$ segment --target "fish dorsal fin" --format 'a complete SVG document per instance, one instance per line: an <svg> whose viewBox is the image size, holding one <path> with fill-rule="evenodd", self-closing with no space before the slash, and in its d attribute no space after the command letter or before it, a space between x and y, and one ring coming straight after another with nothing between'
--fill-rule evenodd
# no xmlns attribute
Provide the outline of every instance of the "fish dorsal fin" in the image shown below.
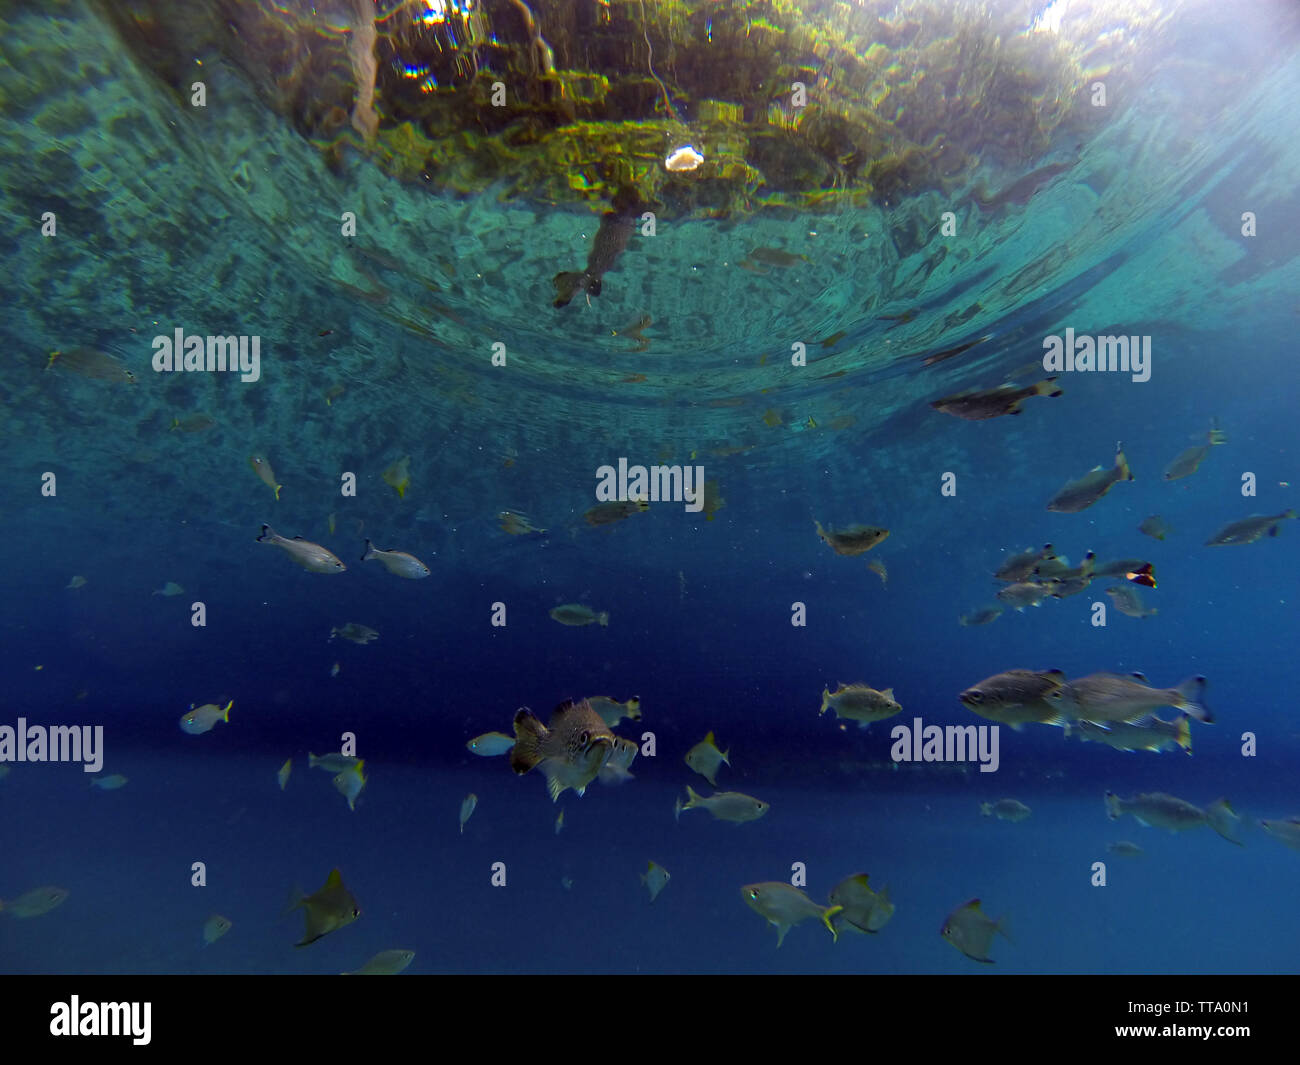
<svg viewBox="0 0 1300 1065"><path fill-rule="evenodd" d="M330 873L325 884L325 888L340 888L343 886L340 871L336 866Z"/></svg>
<svg viewBox="0 0 1300 1065"><path fill-rule="evenodd" d="M1065 673L1059 669L1052 669L1045 672L1046 676L1065 678Z"/></svg>
<svg viewBox="0 0 1300 1065"><path fill-rule="evenodd" d="M894 691L891 686L880 693L887 699L894 701Z"/></svg>
<svg viewBox="0 0 1300 1065"><path fill-rule="evenodd" d="M1148 679L1145 674L1136 671L1130 673L1129 676L1142 682L1147 683Z"/></svg>
<svg viewBox="0 0 1300 1065"><path fill-rule="evenodd" d="M974 898L967 903L963 908L969 910L980 911L981 901L979 898Z"/></svg>
<svg viewBox="0 0 1300 1065"><path fill-rule="evenodd" d="M864 888L869 887L869 875L865 873L859 873L850 878L854 882L859 884Z"/></svg>
<svg viewBox="0 0 1300 1065"><path fill-rule="evenodd" d="M703 742L707 745L713 746L716 750L716 742L713 731L711 729L705 737Z"/></svg>

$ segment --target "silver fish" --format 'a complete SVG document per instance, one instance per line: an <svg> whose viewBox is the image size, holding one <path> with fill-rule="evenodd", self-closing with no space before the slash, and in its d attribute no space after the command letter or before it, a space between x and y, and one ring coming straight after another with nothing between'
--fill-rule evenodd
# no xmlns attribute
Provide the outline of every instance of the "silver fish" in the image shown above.
<svg viewBox="0 0 1300 1065"><path fill-rule="evenodd" d="M424 563L414 556L406 552L394 550L384 550L375 548L371 541L367 538L361 561L377 560L393 575L407 579L420 579L430 576L431 571Z"/></svg>
<svg viewBox="0 0 1300 1065"><path fill-rule="evenodd" d="M299 536L289 539L277 534L268 524L263 524L261 534L257 538L257 542L270 544L284 550L292 560L310 572L324 574L340 573L346 570L346 566L337 556L321 545L306 540Z"/></svg>

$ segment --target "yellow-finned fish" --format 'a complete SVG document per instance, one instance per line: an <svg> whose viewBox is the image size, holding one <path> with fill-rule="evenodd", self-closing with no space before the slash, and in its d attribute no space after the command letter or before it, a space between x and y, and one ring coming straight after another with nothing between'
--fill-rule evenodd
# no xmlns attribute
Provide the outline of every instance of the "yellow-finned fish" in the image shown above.
<svg viewBox="0 0 1300 1065"><path fill-rule="evenodd" d="M223 709L215 704L206 704L196 708L191 703L191 708L180 720L180 728L185 732L192 735L199 735L211 731L218 722L229 723L229 712L234 703L231 699Z"/></svg>
<svg viewBox="0 0 1300 1065"><path fill-rule="evenodd" d="M289 539L277 534L268 524L263 524L261 534L257 538L257 542L270 544L284 550L292 560L310 572L324 574L340 573L346 570L345 564L327 548L298 536Z"/></svg>
<svg viewBox="0 0 1300 1065"><path fill-rule="evenodd" d="M305 923L304 937L294 946L302 947L311 944L325 935L349 925L362 914L356 900L343 884L340 872L336 867L329 875L324 886L315 893L298 899L292 907L304 909Z"/></svg>
<svg viewBox="0 0 1300 1065"><path fill-rule="evenodd" d="M711 786L716 788L716 775L722 763L729 765L729 751L723 752L717 747L713 732L709 731L705 738L692 747L685 756L684 760L690 769L706 778Z"/></svg>
<svg viewBox="0 0 1300 1065"><path fill-rule="evenodd" d="M833 917L843 911L842 905L822 906L816 903L801 890L783 882L763 882L743 886L741 890L743 901L777 928L779 949L789 928L812 916L820 920L831 933L834 941L838 940L838 931L832 921Z"/></svg>
<svg viewBox="0 0 1300 1065"><path fill-rule="evenodd" d="M828 899L829 905L842 907L842 912L832 918L833 925L838 929L846 927L868 934L877 934L892 917L896 908L889 898L887 885L877 893L870 888L868 875L864 873L847 877L833 888Z"/></svg>
<svg viewBox="0 0 1300 1065"><path fill-rule="evenodd" d="M249 457L249 464L259 478L273 490L276 500L279 501L279 491L283 486L277 482L275 474L268 460L262 455L254 454Z"/></svg>
<svg viewBox="0 0 1300 1065"><path fill-rule="evenodd" d="M368 782L368 778L364 772L364 760L360 760L354 766L342 770L332 778L332 785L346 798L350 810L355 810L356 799Z"/></svg>
<svg viewBox="0 0 1300 1065"><path fill-rule="evenodd" d="M989 919L981 910L981 902L977 897L951 912L940 929L942 937L967 956L978 962L991 964L995 961L989 955L995 933L999 933L1010 941L1005 916L996 920Z"/></svg>
<svg viewBox="0 0 1300 1065"><path fill-rule="evenodd" d="M382 475L383 480L397 491L399 497L403 499L410 483L410 456L408 454L390 466Z"/></svg>

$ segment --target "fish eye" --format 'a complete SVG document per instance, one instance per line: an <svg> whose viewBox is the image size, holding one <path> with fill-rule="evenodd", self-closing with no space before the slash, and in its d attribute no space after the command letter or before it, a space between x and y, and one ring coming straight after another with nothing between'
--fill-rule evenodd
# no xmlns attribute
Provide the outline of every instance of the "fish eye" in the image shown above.
<svg viewBox="0 0 1300 1065"><path fill-rule="evenodd" d="M588 744L590 736L588 731L583 731L580 735L579 739L580 745L584 746Z"/></svg>
<svg viewBox="0 0 1300 1065"><path fill-rule="evenodd" d="M979 703L982 703L984 699L984 694L980 691L977 690L966 693L968 701Z"/></svg>

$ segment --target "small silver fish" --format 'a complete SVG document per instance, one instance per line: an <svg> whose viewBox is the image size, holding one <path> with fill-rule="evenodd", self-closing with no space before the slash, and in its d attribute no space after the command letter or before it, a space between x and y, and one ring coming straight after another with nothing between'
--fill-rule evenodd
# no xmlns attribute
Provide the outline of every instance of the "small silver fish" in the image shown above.
<svg viewBox="0 0 1300 1065"><path fill-rule="evenodd" d="M482 757L493 757L508 754L514 745L514 738L501 733L493 731L476 736L466 743L466 748L473 753Z"/></svg>
<svg viewBox="0 0 1300 1065"><path fill-rule="evenodd" d="M424 563L414 556L405 551L376 549L368 538L360 561L377 560L392 574L405 579L420 579L430 576L431 571Z"/></svg>
<svg viewBox="0 0 1300 1065"><path fill-rule="evenodd" d="M674 807L675 818L679 819L680 811L699 808L708 810L715 819L729 821L735 823L743 823L760 819L770 808L768 803L748 795L736 792L718 792L706 798L696 793L688 784L686 788L688 799L684 805L678 797Z"/></svg>
<svg viewBox="0 0 1300 1065"><path fill-rule="evenodd" d="M474 811L478 801L477 796L473 793L469 793L461 803L459 817L459 825L460 833L463 834L465 825Z"/></svg>

